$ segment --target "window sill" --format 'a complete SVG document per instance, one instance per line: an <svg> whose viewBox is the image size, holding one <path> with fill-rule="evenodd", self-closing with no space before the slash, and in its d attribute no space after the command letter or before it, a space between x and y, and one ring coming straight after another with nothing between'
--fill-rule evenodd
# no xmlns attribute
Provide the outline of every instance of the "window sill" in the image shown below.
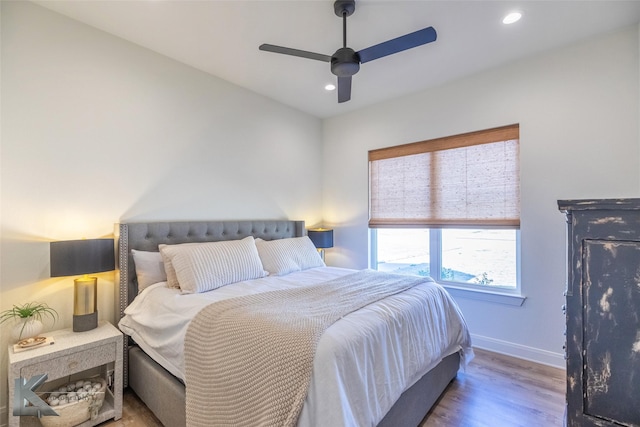
<svg viewBox="0 0 640 427"><path fill-rule="evenodd" d="M515 306L522 306L526 298L526 296L509 293L489 291L478 289L471 289L440 283L453 297L459 297L483 301L508 305Z"/></svg>

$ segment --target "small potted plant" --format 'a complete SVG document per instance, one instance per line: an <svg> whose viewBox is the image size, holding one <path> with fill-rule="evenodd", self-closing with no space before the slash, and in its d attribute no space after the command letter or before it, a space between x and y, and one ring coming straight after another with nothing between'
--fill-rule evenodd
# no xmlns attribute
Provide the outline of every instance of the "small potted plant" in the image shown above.
<svg viewBox="0 0 640 427"><path fill-rule="evenodd" d="M19 306L15 305L10 309L0 312L0 324L13 319L15 323L12 330L12 336L15 341L35 337L39 335L43 328L42 320L48 316L55 322L58 316L56 311L45 303L30 302Z"/></svg>

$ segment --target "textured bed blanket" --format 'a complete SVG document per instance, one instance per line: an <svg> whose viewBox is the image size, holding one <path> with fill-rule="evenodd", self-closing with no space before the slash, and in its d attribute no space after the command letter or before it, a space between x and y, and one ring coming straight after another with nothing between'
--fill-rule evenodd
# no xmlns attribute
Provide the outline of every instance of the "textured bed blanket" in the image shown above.
<svg viewBox="0 0 640 427"><path fill-rule="evenodd" d="M244 296L214 303L201 310L191 323L187 331L185 342L186 403L187 427L210 426L292 426L296 424L308 390L316 345L322 333L338 319L373 302L404 291L425 281L417 277L400 276L370 271L362 271L317 285Z"/></svg>

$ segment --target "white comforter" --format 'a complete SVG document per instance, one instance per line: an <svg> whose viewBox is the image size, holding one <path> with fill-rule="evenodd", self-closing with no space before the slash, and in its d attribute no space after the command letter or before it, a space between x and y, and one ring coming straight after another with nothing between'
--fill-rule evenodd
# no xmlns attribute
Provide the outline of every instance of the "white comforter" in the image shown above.
<svg viewBox="0 0 640 427"><path fill-rule="evenodd" d="M414 287L408 291L385 299L346 316L326 330L318 345L309 392L299 420L298 426L374 426L381 420L403 391L412 385L426 372L448 355L463 349L463 363L468 362L472 356L469 332L456 304L444 289L432 282ZM126 316L119 323L120 329L135 340L145 352L174 375L184 380L184 339L189 322L204 306L216 301L242 295L319 283L351 273L352 270L323 266L279 277L270 277L232 284L206 293L182 295L178 290L167 288L164 282L153 285L143 291L125 311Z"/></svg>

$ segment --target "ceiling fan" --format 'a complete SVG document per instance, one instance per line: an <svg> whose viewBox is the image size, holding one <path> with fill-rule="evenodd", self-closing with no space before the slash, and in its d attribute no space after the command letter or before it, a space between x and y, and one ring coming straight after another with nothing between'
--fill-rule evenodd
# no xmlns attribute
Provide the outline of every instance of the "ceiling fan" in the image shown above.
<svg viewBox="0 0 640 427"><path fill-rule="evenodd" d="M331 72L337 76L338 88L338 103L350 101L351 95L352 76L358 72L361 64L386 56L435 41L437 37L437 33L433 27L428 27L387 41L361 50L357 52L347 46L347 17L353 14L355 10L355 0L335 0L334 5L334 13L343 19L343 47L338 49L332 56L296 49L267 44L259 45L260 50L312 59L331 63Z"/></svg>

